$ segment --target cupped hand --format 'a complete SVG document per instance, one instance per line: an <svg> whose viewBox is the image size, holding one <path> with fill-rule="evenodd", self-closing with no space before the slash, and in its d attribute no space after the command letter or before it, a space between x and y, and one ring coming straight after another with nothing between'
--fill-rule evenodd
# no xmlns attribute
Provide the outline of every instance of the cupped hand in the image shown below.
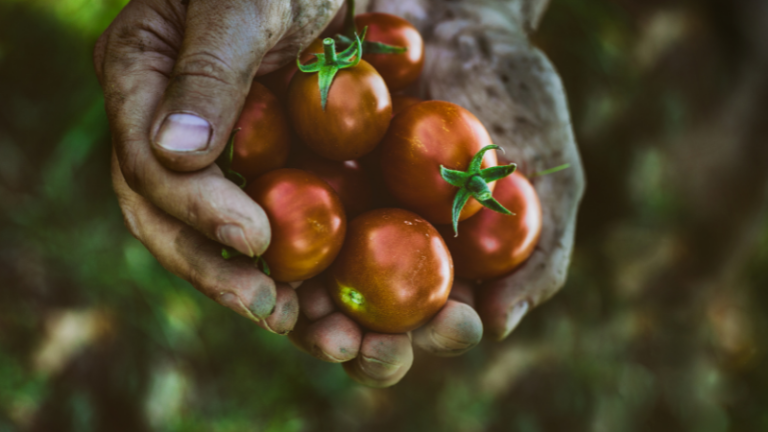
<svg viewBox="0 0 768 432"><path fill-rule="evenodd" d="M264 0L131 0L99 39L94 52L95 71L105 94L105 104L113 139L112 181L128 228L154 254L161 264L213 299L279 334L291 330L299 314L296 293L286 285L278 285L257 270L249 259L223 260L220 254L222 243L251 257L263 253L270 243L270 226L265 212L213 164L228 139L256 73L267 73L294 59L297 52L315 38L332 19L343 0L300 0L276 2Z"/></svg>
<svg viewBox="0 0 768 432"><path fill-rule="evenodd" d="M574 241L577 211L585 186L583 169L573 133L564 90L558 75L545 55L530 43L528 36L540 20L548 2L541 0L515 0L516 7L490 0L448 3L437 0L426 0L419 3L421 9L404 0L395 2L377 1L375 7L410 18L423 33L433 35L425 41L427 53L420 89L422 97L454 102L473 112L488 129L494 142L504 149L503 158L517 164L522 173L530 177L541 202L543 214L543 227L539 243L530 258L508 276L475 286L475 307L483 322L485 335L499 341L507 337L529 311L555 294L565 283ZM567 164L568 169L549 175L535 176L541 171Z"/></svg>
<svg viewBox="0 0 768 432"><path fill-rule="evenodd" d="M323 361L342 364L348 375L361 384L374 387L386 387L395 384L404 377L412 365L414 345L435 355L448 357L463 354L481 341L483 329L480 318L473 308L473 295L470 285L458 281L453 287L450 297L444 307L425 325L409 334L384 334L364 330L351 319L339 311L322 282L322 278L316 278L301 285L297 290L301 311L297 325L288 337L297 347Z"/></svg>

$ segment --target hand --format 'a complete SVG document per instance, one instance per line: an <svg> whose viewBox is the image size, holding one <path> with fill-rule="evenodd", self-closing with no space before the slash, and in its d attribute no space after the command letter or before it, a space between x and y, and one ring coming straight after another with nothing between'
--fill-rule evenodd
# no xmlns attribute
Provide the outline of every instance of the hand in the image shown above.
<svg viewBox="0 0 768 432"><path fill-rule="evenodd" d="M465 283L457 282L453 287L448 302L427 324L410 334L384 334L361 330L360 326L337 309L326 289L319 278L304 283L297 289L301 310L300 318L293 332L288 337L297 347L321 360L334 363L342 363L347 374L361 384L376 387L385 387L393 385L402 379L411 367L413 359L413 344L437 356L457 356L473 348L482 339L482 324L478 315L473 308L471 287Z"/></svg>
<svg viewBox="0 0 768 432"><path fill-rule="evenodd" d="M430 27L433 38L425 42L431 55L427 56L421 88L428 98L454 102L472 111L487 127L495 143L505 150L504 158L516 163L521 171L528 176L567 163L571 167L558 173L531 179L543 208L543 228L539 244L530 258L509 276L485 283L476 289L476 307L488 336L499 341L506 338L526 313L555 294L565 282L573 246L577 211L585 186L583 170L572 130L564 92L559 77L546 57L529 43L526 31L535 26L544 10L542 0L523 0L521 8L510 8L492 1L446 3L435 0L426 1L425 11L412 13L421 28ZM388 2L381 5L394 13L406 14L414 8L406 2Z"/></svg>
<svg viewBox="0 0 768 432"><path fill-rule="evenodd" d="M257 270L248 258L227 261L220 258L221 242L251 257L263 253L270 241L269 222L263 210L235 185L224 178L214 161L226 143L256 73L267 73L294 59L297 52L315 38L332 18L343 0L278 2L262 0L133 0L126 6L98 41L94 53L95 70L105 95L105 104L113 138L112 180L128 228L168 270L189 281L204 294L278 334L291 330L298 316L298 298L290 286L277 284Z"/></svg>

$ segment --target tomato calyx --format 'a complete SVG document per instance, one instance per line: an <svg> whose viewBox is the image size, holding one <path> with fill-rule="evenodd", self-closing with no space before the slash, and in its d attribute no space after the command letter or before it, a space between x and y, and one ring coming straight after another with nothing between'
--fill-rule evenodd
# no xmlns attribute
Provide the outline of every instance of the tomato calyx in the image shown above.
<svg viewBox="0 0 768 432"><path fill-rule="evenodd" d="M363 52L363 48L361 39L365 37L366 28L363 32L362 37L356 34L354 43L340 53L336 53L336 42L331 38L324 38L323 43L324 53L313 54L317 57L317 60L306 65L301 64L300 56L301 52L297 55L297 66L300 71L306 73L311 73L318 72L318 78L321 97L321 101L322 109L325 110L330 87L337 72L341 69L357 66L361 60Z"/></svg>
<svg viewBox="0 0 768 432"><path fill-rule="evenodd" d="M244 176L232 169L232 165L234 156L234 143L235 135L241 130L238 128L231 133L230 138L224 150L217 159L216 163L221 169L227 179L238 185L241 189L245 188L247 182Z"/></svg>
<svg viewBox="0 0 768 432"><path fill-rule="evenodd" d="M471 196L482 205L494 211L509 215L514 215L493 198L488 183L501 179L513 173L516 169L516 164L502 165L481 169L482 160L485 153L492 149L502 149L496 145L488 145L480 150L471 160L467 171L451 170L441 165L440 170L442 178L451 185L460 188L453 201L452 214L453 229L456 237L458 236L458 222L461 211Z"/></svg>
<svg viewBox="0 0 768 432"><path fill-rule="evenodd" d="M253 257L254 262L265 275L270 276L271 271L265 259L261 255ZM230 259L239 256L246 256L235 249L224 247L222 250L221 254L224 259Z"/></svg>

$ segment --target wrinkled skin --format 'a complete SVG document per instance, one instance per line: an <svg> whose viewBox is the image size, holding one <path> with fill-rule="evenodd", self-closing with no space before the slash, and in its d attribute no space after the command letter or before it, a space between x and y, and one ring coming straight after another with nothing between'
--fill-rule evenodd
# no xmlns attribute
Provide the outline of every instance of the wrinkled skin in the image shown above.
<svg viewBox="0 0 768 432"><path fill-rule="evenodd" d="M445 225L437 227L449 248L454 261L456 277L474 280L488 280L509 274L531 255L540 237L542 226L542 215L540 203L534 188L523 175L516 171L511 175L497 181L493 197L514 214L506 215L484 208L472 217L459 224L458 236L454 236L453 226Z"/></svg>
<svg viewBox="0 0 768 432"><path fill-rule="evenodd" d="M394 15L373 12L360 14L355 17L355 24L360 34L367 26L366 40L383 43L389 45L408 48L406 52L399 54L370 54L364 53L363 59L370 63L380 74L391 91L401 90L416 80L421 72L424 64L424 44L421 35L407 20Z"/></svg>
<svg viewBox="0 0 768 432"><path fill-rule="evenodd" d="M287 99L289 85L293 77L298 71L298 67L295 61L292 61L282 67L265 75L257 77L257 81L264 85L277 96L281 103L285 103ZM304 64L311 62L315 58L314 53L323 53L323 48L322 39L314 39L302 52L300 56L300 61Z"/></svg>
<svg viewBox="0 0 768 432"><path fill-rule="evenodd" d="M445 181L440 174L440 166L454 170L466 171L472 158L484 147L493 144L483 124L470 112L458 105L442 101L426 101L409 107L393 118L391 125L379 149L382 174L388 190L403 207L420 215L435 224L451 223L453 202L458 189ZM467 219L479 211L482 205L471 197L460 213L459 220ZM481 167L485 168L498 165L495 150L490 150L484 155ZM492 192L496 184L492 182L487 185Z"/></svg>
<svg viewBox="0 0 768 432"><path fill-rule="evenodd" d="M340 199L333 189L323 180L311 173L303 170L286 168L270 172L258 178L246 187L245 192L264 209L268 217L273 237L269 246L262 256L269 266L273 280L283 282L293 282L306 280L325 270L333 261L343 244L346 230L346 216Z"/></svg>
<svg viewBox="0 0 768 432"><path fill-rule="evenodd" d="M445 243L435 228L422 218L406 210L389 208L371 211L360 216L350 223L348 235L341 251L327 274L327 287L337 306L345 313L367 329L383 333L404 333L419 328L437 313L447 301L453 279L453 261Z"/></svg>
<svg viewBox="0 0 768 432"><path fill-rule="evenodd" d="M332 160L341 161L356 159L370 152L379 143L386 132L391 118L392 107L389 92L382 78L369 63L362 60L358 65L340 70L335 76L329 91L326 108L322 108L319 85L318 73L309 73L297 72L291 81L288 91L287 107L292 124L296 133L306 145L319 155Z"/></svg>
<svg viewBox="0 0 768 432"><path fill-rule="evenodd" d="M281 103L267 88L258 82L254 82L246 99L243 109L235 126L239 130L234 137L234 148L232 164L232 169L236 171L250 181L267 172L284 166L288 158L292 136L288 120Z"/></svg>
<svg viewBox="0 0 768 432"><path fill-rule="evenodd" d="M547 0L511 0L515 7L502 7L486 1L451 2L416 0L389 0L374 4L374 9L403 16L422 30L431 30L424 70L420 79L421 97L449 100L468 108L486 123L514 124L515 115L530 121L498 133L491 127L494 139L515 162L526 162L528 173L569 161L572 170L533 181L543 205L544 225L537 252L511 276L486 287L477 297L469 284L455 279L448 302L434 318L410 335L388 335L364 331L336 308L326 289L312 278L296 290L265 277L248 258L223 260L220 242L251 256L264 252L271 238L266 213L211 164L220 153L250 86L249 76L268 73L295 59L296 53L315 39L341 2L292 1L286 2L232 1L229 8L217 7L220 2L193 0L188 7L178 0L135 0L131 1L100 38L94 50L94 66L105 95L105 106L113 136L112 181L127 227L164 266L212 299L277 334L288 334L294 345L324 361L343 362L345 371L355 380L368 386L387 387L404 378L413 361L413 345L438 356L458 356L476 345L485 332L494 339L506 338L520 321L520 304L536 306L562 287L567 272L578 205L585 184L560 81L546 58L530 46L525 32L536 28ZM156 149L155 130L169 112L169 105L175 111L204 116L214 131L206 145L180 151ZM461 48L481 37L490 43L488 52ZM498 87L497 98L488 99L484 86L489 82ZM480 80L467 80L466 70L476 74ZM358 12L366 10L365 1L357 1ZM438 34L431 31L438 26L447 30Z"/></svg>

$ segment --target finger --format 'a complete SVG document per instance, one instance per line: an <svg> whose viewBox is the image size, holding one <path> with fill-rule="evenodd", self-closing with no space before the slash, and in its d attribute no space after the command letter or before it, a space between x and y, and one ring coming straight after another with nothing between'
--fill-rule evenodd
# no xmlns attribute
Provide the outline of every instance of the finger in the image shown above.
<svg viewBox="0 0 768 432"><path fill-rule="evenodd" d="M450 300L430 322L413 333L414 343L418 347L435 355L445 357L458 356L468 351L479 343L482 338L483 326L480 317L474 309L468 305L454 300Z"/></svg>
<svg viewBox="0 0 768 432"><path fill-rule="evenodd" d="M186 13L183 41L166 89L154 116L151 129L152 147L157 157L166 167L180 171L194 171L211 164L220 153L227 141L263 56L285 33L288 23L282 18L291 14L289 2L229 0L223 8L221 2L214 0L196 0L189 3Z"/></svg>
<svg viewBox="0 0 768 432"><path fill-rule="evenodd" d="M294 331L289 334L289 338L297 347L321 360L334 363L341 363L354 359L358 354L362 337L362 331L360 326L340 312L336 312L315 322L311 322L305 317L301 315Z"/></svg>
<svg viewBox="0 0 768 432"><path fill-rule="evenodd" d="M320 278L315 278L303 283L297 290L300 308L304 315L311 321L316 321L336 311L336 307L325 286Z"/></svg>
<svg viewBox="0 0 768 432"><path fill-rule="evenodd" d="M261 327L273 333L281 335L286 335L294 329L299 315L299 306L298 297L294 289L288 285L280 283L276 285L276 303L273 313L266 318L258 323Z"/></svg>
<svg viewBox="0 0 768 432"><path fill-rule="evenodd" d="M203 236L186 225L176 220L134 192L127 186L117 165L116 158L113 154L112 180L127 226L133 235L138 238L166 269L191 283L197 290L221 304L256 322L260 322L271 315L276 305L275 283L260 271L256 267L252 260L245 258L226 260L221 257L221 246Z"/></svg>
<svg viewBox="0 0 768 432"><path fill-rule="evenodd" d="M476 290L476 308L482 319L486 334L492 339L503 340L517 328L526 314L536 306L546 301L564 285L573 247L578 205L583 189L583 181L580 166L576 165L570 170L554 175L535 178L533 182L542 205L543 227L539 242L531 256L511 274L503 278L485 283Z"/></svg>
<svg viewBox="0 0 768 432"><path fill-rule="evenodd" d="M374 387L389 387L400 381L409 370L413 362L413 352L410 338L405 334L384 334L369 332L364 337L360 350L360 354L353 360L343 364L345 371L357 382L364 385Z"/></svg>
<svg viewBox="0 0 768 432"><path fill-rule="evenodd" d="M160 54L170 36L159 38L139 33L133 36L126 36L138 31L129 18L127 23L121 22L117 24L108 39L103 71L105 102L121 172L130 188L175 218L193 227L207 236L250 256L261 255L270 242L269 222L263 210L238 187L224 178L216 165L194 173L186 174L171 171L162 166L152 154L147 140L152 112L157 105L167 82L163 70L170 70L173 60ZM132 13L146 18L139 28L154 30L148 34L160 34L164 28L162 19L145 13L137 14L135 4L130 2L124 11L130 19ZM116 33L128 38L140 38L144 51L135 50L126 40L116 39Z"/></svg>

